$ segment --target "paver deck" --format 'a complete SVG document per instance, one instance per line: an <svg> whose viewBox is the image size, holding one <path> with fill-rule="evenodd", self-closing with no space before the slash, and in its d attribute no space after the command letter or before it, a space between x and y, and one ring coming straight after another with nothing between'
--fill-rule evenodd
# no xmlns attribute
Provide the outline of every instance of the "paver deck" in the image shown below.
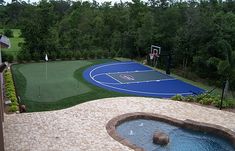
<svg viewBox="0 0 235 151"><path fill-rule="evenodd" d="M77 105L73 107L61 110L54 111L29 113L19 114L5 115L4 129L5 147L5 151L129 151L130 149L116 141L108 135L105 127L108 121L114 117L122 114L134 112L146 112L155 113L172 117L181 120L189 119L202 122L219 125L235 131L235 113L217 110L183 102L182 102L152 98L134 97L121 97L117 98L109 98L92 101Z"/></svg>

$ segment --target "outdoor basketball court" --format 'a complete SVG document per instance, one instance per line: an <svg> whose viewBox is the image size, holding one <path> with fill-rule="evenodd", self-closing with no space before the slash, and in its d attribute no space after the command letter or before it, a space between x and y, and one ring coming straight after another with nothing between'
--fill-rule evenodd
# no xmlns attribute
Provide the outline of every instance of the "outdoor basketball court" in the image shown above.
<svg viewBox="0 0 235 151"><path fill-rule="evenodd" d="M83 75L86 80L93 84L106 89L115 91L134 95L155 97L169 98L177 94L183 95L183 96L199 94L205 91L202 89L174 78L168 75L161 73L143 65L132 61L126 62L117 62L105 64L96 65L89 68L85 71Z"/></svg>

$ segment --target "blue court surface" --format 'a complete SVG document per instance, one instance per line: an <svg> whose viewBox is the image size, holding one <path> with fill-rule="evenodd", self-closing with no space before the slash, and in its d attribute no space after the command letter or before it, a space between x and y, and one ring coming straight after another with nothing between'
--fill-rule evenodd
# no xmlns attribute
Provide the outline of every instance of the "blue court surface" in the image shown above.
<svg viewBox="0 0 235 151"><path fill-rule="evenodd" d="M202 89L197 87L190 84L184 82L168 75L161 73L143 65L132 61L126 62L116 62L96 65L89 68L84 71L83 76L87 81L95 85L106 89L124 93L141 96L155 97L164 98L169 98L177 94L179 94L183 96L199 94L206 92Z"/></svg>

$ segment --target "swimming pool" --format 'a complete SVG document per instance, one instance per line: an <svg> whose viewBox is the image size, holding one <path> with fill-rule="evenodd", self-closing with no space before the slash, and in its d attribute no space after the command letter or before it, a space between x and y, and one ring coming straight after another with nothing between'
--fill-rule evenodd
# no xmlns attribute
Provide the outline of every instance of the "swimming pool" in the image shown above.
<svg viewBox="0 0 235 151"><path fill-rule="evenodd" d="M123 123L116 128L118 133L124 138L126 138L134 144L142 148L147 151L233 151L235 150L231 144L225 139L209 133L203 132L194 131L181 128L162 122L151 120L139 119L128 121ZM169 135L170 141L168 145L164 146L154 144L152 139L154 132L163 132Z"/></svg>
<svg viewBox="0 0 235 151"><path fill-rule="evenodd" d="M112 119L107 123L106 128L109 135L124 145L129 147L135 150L142 151L206 151L235 151L235 132L229 129L216 125L189 120L180 120L169 117L162 115L151 113L135 112L137 113L129 113L117 116ZM153 135L157 132L161 132L165 134L169 137L169 143L166 145L160 145L153 143Z"/></svg>

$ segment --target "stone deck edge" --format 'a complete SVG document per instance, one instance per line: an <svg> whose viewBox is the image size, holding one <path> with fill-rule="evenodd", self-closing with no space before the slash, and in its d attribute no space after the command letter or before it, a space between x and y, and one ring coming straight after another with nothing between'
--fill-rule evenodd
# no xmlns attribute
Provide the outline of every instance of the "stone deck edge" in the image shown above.
<svg viewBox="0 0 235 151"><path fill-rule="evenodd" d="M231 130L218 125L211 124L200 122L195 121L187 119L183 121L166 116L158 114L152 113L139 112L135 112L133 113L129 113L120 115L110 120L106 125L106 129L108 133L113 139L130 148L135 150L136 151L144 151L144 149L133 144L129 141L126 139L121 137L116 130L116 127L123 123L127 121L138 119L143 119L154 120L167 123L170 124L183 128L197 131L201 131L211 133L223 137L227 139L235 146L235 133Z"/></svg>

